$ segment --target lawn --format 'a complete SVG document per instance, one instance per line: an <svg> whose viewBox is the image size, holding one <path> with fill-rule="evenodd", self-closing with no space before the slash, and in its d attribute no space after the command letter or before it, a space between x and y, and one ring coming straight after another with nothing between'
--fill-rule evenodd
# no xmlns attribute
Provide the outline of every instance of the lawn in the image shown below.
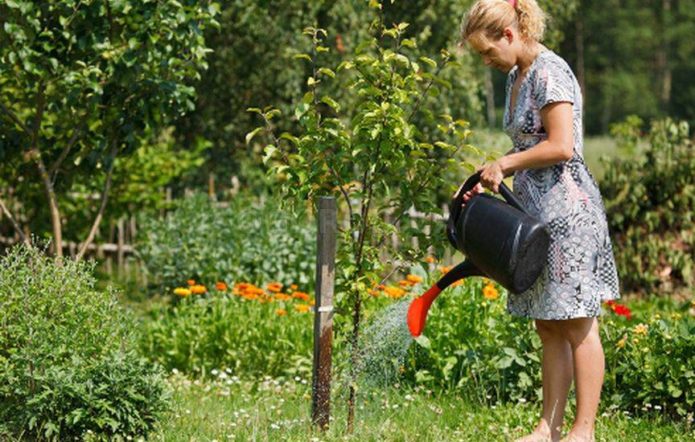
<svg viewBox="0 0 695 442"><path fill-rule="evenodd" d="M339 390L333 400L333 421L329 431L323 433L313 430L310 424L311 394L310 379L295 378L288 380L266 378L258 381L241 380L222 371L214 380L192 381L179 374L171 375L170 382L174 388L174 409L161 425L161 429L151 440L174 441L434 441L503 441L520 437L533 427L539 413L540 404L524 402L513 404L482 406L468 403L456 395L436 396L423 388L403 388L396 385L388 389L368 391L360 391L354 432L351 436L345 432L346 406ZM665 418L652 413L649 417L635 416L615 410L604 410L598 419L596 431L597 441L674 441L695 440L695 432L691 424L670 422Z"/></svg>

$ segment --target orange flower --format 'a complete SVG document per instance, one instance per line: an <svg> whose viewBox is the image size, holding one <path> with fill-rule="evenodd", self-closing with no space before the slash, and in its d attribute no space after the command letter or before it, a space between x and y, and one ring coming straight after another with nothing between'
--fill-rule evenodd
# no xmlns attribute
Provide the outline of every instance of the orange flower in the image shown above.
<svg viewBox="0 0 695 442"><path fill-rule="evenodd" d="M401 287L410 287L415 284L414 283L408 280L402 280L398 282Z"/></svg>
<svg viewBox="0 0 695 442"><path fill-rule="evenodd" d="M280 316L284 316L287 315L287 311L284 309L276 309L276 315Z"/></svg>
<svg viewBox="0 0 695 442"><path fill-rule="evenodd" d="M295 290L299 287L295 284L291 284L290 287L291 290Z"/></svg>
<svg viewBox="0 0 695 442"><path fill-rule="evenodd" d="M280 292L283 286L281 283L277 282L272 282L267 285L267 289L272 292Z"/></svg>
<svg viewBox="0 0 695 442"><path fill-rule="evenodd" d="M202 294L206 293L207 290L205 286L203 285L194 285L190 287L190 289L191 293L196 294Z"/></svg>
<svg viewBox="0 0 695 442"><path fill-rule="evenodd" d="M453 267L449 266L443 266L439 267L439 270L444 274L448 273L451 269Z"/></svg>
<svg viewBox="0 0 695 442"><path fill-rule="evenodd" d="M487 284L483 289L483 294L484 298L490 300L494 300L498 298L499 297L499 293L497 289L491 284Z"/></svg>
<svg viewBox="0 0 695 442"><path fill-rule="evenodd" d="M457 287L463 284L463 279L460 279L451 284L452 287Z"/></svg>
<svg viewBox="0 0 695 442"><path fill-rule="evenodd" d="M192 286L196 284L196 281L193 279L189 279L188 281L187 279L187 284L190 286Z"/></svg>
<svg viewBox="0 0 695 442"><path fill-rule="evenodd" d="M190 290L186 288L179 287L175 289L174 290L174 294L183 297L189 296L191 294L191 290Z"/></svg>
<svg viewBox="0 0 695 442"><path fill-rule="evenodd" d="M295 306L295 310L301 313L305 313L310 311L311 310L311 306L307 304L298 304L296 305Z"/></svg>
<svg viewBox="0 0 695 442"><path fill-rule="evenodd" d="M432 257L433 256L428 256L425 258L425 262L430 263L434 263L436 262L436 258Z"/></svg>
<svg viewBox="0 0 695 442"><path fill-rule="evenodd" d="M297 291L292 294L292 298L299 299L304 301L308 301L310 298L310 296L306 293L298 291Z"/></svg>
<svg viewBox="0 0 695 442"><path fill-rule="evenodd" d="M416 284L422 282L423 279L419 276L413 274L409 274L406 278L408 281L414 284Z"/></svg>
<svg viewBox="0 0 695 442"><path fill-rule="evenodd" d="M218 291L226 291L228 287L227 286L224 282L217 282L215 286Z"/></svg>
<svg viewBox="0 0 695 442"><path fill-rule="evenodd" d="M284 293L278 293L273 297L277 300L282 301L287 301L292 299L292 296L290 296Z"/></svg>
<svg viewBox="0 0 695 442"><path fill-rule="evenodd" d="M394 299L398 299L406 294L406 291L400 288L393 286L386 286L384 290L390 298Z"/></svg>
<svg viewBox="0 0 695 442"><path fill-rule="evenodd" d="M373 289L368 289L368 293L372 296L374 297L378 297L381 291Z"/></svg>

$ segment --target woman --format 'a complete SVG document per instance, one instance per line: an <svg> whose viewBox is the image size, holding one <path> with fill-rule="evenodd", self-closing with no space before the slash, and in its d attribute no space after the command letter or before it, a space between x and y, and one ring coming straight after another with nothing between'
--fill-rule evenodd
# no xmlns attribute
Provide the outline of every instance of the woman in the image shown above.
<svg viewBox="0 0 695 442"><path fill-rule="evenodd" d="M486 65L507 72L506 101L503 127L513 142L513 149L498 160L482 168L481 184L463 196L464 203L484 187L496 192L503 178L514 173L513 189L531 213L546 223L550 232L551 242L545 269L534 285L522 294L509 296L507 309L510 314L534 319L543 347L542 369L543 395L542 417L533 432L520 441L560 440L566 402L571 382L575 381L577 409L575 420L564 441L591 441L594 437L594 426L604 374L604 356L598 330L601 302L619 297L618 281L603 203L596 183L582 158L582 95L576 79L565 61L540 43L544 29L545 15L534 0L478 0L465 17L461 32L462 41L480 54Z"/></svg>

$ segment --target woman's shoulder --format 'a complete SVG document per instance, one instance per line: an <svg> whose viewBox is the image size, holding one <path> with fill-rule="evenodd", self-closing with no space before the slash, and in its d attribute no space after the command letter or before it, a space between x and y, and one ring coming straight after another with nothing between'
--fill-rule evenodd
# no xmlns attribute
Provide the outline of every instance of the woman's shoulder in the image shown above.
<svg viewBox="0 0 695 442"><path fill-rule="evenodd" d="M541 62L538 71L560 71L570 75L570 76L574 76L573 72L568 62L552 50L548 49L544 51L538 56L542 56Z"/></svg>

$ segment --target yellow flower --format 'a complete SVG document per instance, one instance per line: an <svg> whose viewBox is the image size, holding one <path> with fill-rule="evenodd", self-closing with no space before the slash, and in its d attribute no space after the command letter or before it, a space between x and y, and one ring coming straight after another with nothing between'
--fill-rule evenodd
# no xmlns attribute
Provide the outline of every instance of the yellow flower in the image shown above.
<svg viewBox="0 0 695 442"><path fill-rule="evenodd" d="M491 284L487 284L483 289L483 295L485 299L490 300L494 300L498 298L499 297L499 293L497 289Z"/></svg>
<svg viewBox="0 0 695 442"><path fill-rule="evenodd" d="M276 315L281 316L285 316L287 313L288 312L284 309L276 309Z"/></svg>
<svg viewBox="0 0 695 442"><path fill-rule="evenodd" d="M412 274L408 274L406 278L406 280L412 283L416 284L422 282L422 278L419 276Z"/></svg>
<svg viewBox="0 0 695 442"><path fill-rule="evenodd" d="M191 294L191 290L185 288L179 287L175 289L174 290L174 294L184 297L188 296Z"/></svg>
<svg viewBox="0 0 695 442"><path fill-rule="evenodd" d="M633 329L633 333L637 334L638 335L646 335L648 331L648 326L644 324L637 324Z"/></svg>
<svg viewBox="0 0 695 442"><path fill-rule="evenodd" d="M626 344L627 340L627 335L623 335L623 337L616 343L616 347L619 348L624 348Z"/></svg>
<svg viewBox="0 0 695 442"><path fill-rule="evenodd" d="M296 305L295 306L295 310L301 313L305 313L310 311L311 310L311 306L306 304L298 304Z"/></svg>
<svg viewBox="0 0 695 442"><path fill-rule="evenodd" d="M207 290L205 286L203 285L194 285L190 287L190 289L191 293L196 294L202 294L206 293Z"/></svg>

